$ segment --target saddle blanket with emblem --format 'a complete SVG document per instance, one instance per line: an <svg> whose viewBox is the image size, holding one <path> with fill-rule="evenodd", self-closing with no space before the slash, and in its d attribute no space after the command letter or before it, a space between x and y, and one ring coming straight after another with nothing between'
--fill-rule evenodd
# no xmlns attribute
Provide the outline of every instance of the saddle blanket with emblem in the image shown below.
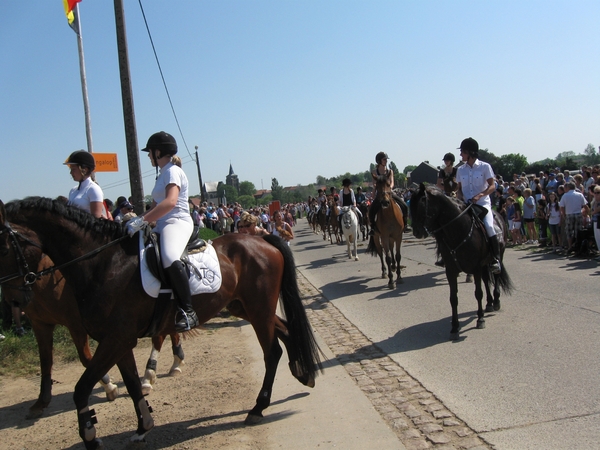
<svg viewBox="0 0 600 450"><path fill-rule="evenodd" d="M212 244L208 243L206 249L202 252L190 254L186 257L188 263L194 266L189 268L190 274L189 278L191 294L194 295L206 293L214 293L220 289L222 281L222 276L217 253ZM171 289L166 290L161 288L161 281L151 273L145 255L145 248L141 242L140 249L140 269L142 282L145 292L153 298L157 298L161 292L171 291ZM142 240L140 235L140 242Z"/></svg>

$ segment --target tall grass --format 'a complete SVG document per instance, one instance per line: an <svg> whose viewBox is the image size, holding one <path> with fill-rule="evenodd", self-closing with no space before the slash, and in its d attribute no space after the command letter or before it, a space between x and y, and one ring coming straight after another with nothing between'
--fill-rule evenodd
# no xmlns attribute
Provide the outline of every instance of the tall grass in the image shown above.
<svg viewBox="0 0 600 450"><path fill-rule="evenodd" d="M6 339L0 342L0 376L22 376L35 375L40 373L40 366L37 342L31 330L28 330L27 334L21 337L16 336L12 331L4 332ZM54 331L53 352L55 363L60 361L65 362L78 361L78 354L67 329L62 326L57 326ZM94 341L90 341L90 344L94 349L96 344Z"/></svg>

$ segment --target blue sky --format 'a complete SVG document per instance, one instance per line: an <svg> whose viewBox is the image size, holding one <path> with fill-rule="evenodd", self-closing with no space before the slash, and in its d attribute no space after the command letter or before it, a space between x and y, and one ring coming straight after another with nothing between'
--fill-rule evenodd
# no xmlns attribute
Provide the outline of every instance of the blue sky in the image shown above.
<svg viewBox="0 0 600 450"><path fill-rule="evenodd" d="M455 150L463 138L471 136L496 155L521 152L531 163L567 151L582 152L588 144L600 145L600 32L600 1L352 1L330 0L176 1L142 0L144 9L183 135L179 133L152 51L138 1L124 1L138 141L141 149L151 134L164 129L176 137L190 183L190 195L199 193L197 171L191 156L198 145L203 181L223 181L231 163L240 179L268 189L274 176L282 186L314 183L318 174L328 177L367 170L376 153L385 150L400 169L427 160L438 166L444 153ZM62 162L76 149L87 148L76 36L67 24L60 0L0 3L0 132L2 136L2 163L0 167L0 199L6 201L31 195L64 196L74 184ZM113 1L83 0L80 4L94 151L119 154L119 173L99 173L97 178L108 199L130 194L120 88ZM155 174L144 154L141 159L145 195L150 194Z"/></svg>

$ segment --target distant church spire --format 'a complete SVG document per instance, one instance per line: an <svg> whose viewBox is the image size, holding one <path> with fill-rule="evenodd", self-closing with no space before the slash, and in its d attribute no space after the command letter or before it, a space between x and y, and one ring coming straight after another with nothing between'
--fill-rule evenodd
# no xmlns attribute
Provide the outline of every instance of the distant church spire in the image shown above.
<svg viewBox="0 0 600 450"><path fill-rule="evenodd" d="M239 193L239 180L238 176L234 173L231 162L230 163L229 173L226 177L226 185L228 185L233 186Z"/></svg>
<svg viewBox="0 0 600 450"><path fill-rule="evenodd" d="M229 175L231 176L235 174L232 167L232 164L230 163Z"/></svg>

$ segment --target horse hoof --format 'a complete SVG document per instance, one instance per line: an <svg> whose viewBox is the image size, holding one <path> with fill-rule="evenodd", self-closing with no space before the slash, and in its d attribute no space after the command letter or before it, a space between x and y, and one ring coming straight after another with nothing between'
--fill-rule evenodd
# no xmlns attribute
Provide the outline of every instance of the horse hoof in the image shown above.
<svg viewBox="0 0 600 450"><path fill-rule="evenodd" d="M388 283L387 287L392 290L393 289L395 288L396 284L394 283Z"/></svg>
<svg viewBox="0 0 600 450"><path fill-rule="evenodd" d="M150 394L153 388L151 384L147 383L145 383L141 385L143 395L146 396Z"/></svg>
<svg viewBox="0 0 600 450"><path fill-rule="evenodd" d="M247 425L254 425L258 424L263 420L263 416L254 415L249 413L244 422L246 426Z"/></svg>
<svg viewBox="0 0 600 450"><path fill-rule="evenodd" d="M485 322L482 318L481 320L478 320L477 323L476 328L479 329L484 329L486 327Z"/></svg>
<svg viewBox="0 0 600 450"><path fill-rule="evenodd" d="M104 449L103 441L97 438L95 438L91 441L84 441L84 443L86 450L100 450Z"/></svg>
<svg viewBox="0 0 600 450"><path fill-rule="evenodd" d="M182 374L182 370L178 367L171 369L168 375L172 377L178 376L178 375Z"/></svg>
<svg viewBox="0 0 600 450"><path fill-rule="evenodd" d="M359 258L357 257L355 257L355 261L359 261Z"/></svg>
<svg viewBox="0 0 600 450"><path fill-rule="evenodd" d="M459 338L459 333L457 332L451 332L450 335L450 340L453 341L457 341Z"/></svg>
<svg viewBox="0 0 600 450"><path fill-rule="evenodd" d="M26 416L25 417L26 420L33 420L42 417L43 413L43 408L41 409L36 409L38 408L34 409L30 409Z"/></svg>
<svg viewBox="0 0 600 450"><path fill-rule="evenodd" d="M499 311L501 309L500 302L496 303L494 303L493 308L494 311Z"/></svg>
<svg viewBox="0 0 600 450"><path fill-rule="evenodd" d="M492 304L487 304L485 310L485 312L494 312L494 308Z"/></svg>
<svg viewBox="0 0 600 450"><path fill-rule="evenodd" d="M110 387L106 392L106 396L108 401L111 402L115 400L118 396L119 394L118 387L115 385L111 383Z"/></svg>

